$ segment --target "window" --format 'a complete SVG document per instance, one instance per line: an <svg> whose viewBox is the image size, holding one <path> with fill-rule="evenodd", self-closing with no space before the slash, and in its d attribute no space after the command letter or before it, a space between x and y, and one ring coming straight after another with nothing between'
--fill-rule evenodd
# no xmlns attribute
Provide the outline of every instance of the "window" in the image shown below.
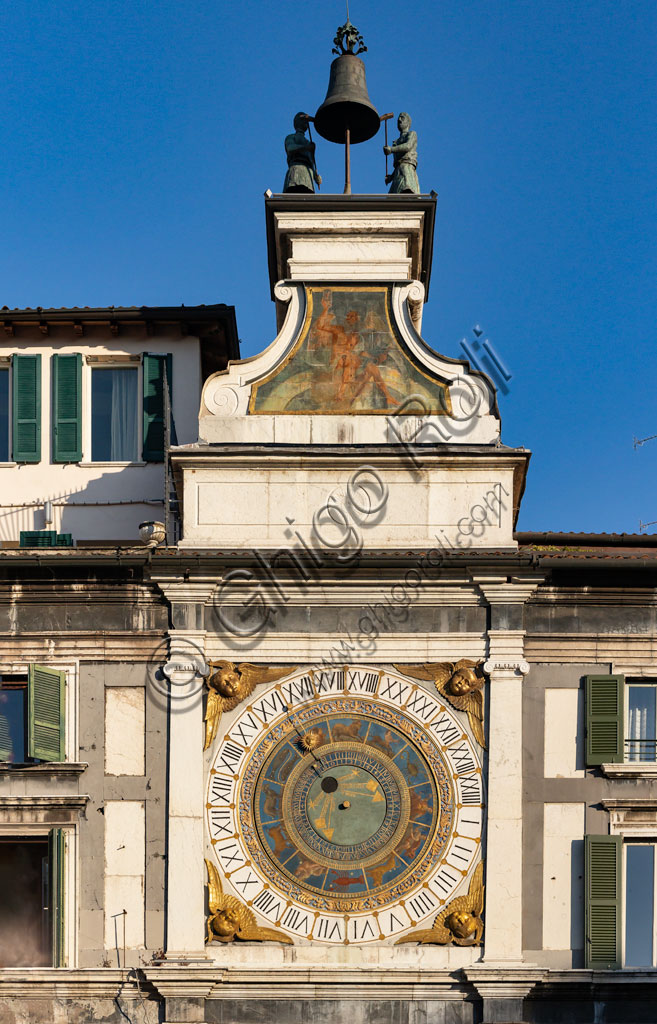
<svg viewBox="0 0 657 1024"><path fill-rule="evenodd" d="M657 843L654 838L645 838L641 835L621 834L602 836L585 836L586 948L586 967L591 968L652 968L657 966L657 916L655 907L657 859ZM635 813L629 805L625 810ZM630 820L630 834L633 827Z"/></svg>
<svg viewBox="0 0 657 1024"><path fill-rule="evenodd" d="M138 460L138 371L136 367L92 368L91 408L92 438L92 461L108 462L112 461L129 462Z"/></svg>
<svg viewBox="0 0 657 1024"><path fill-rule="evenodd" d="M65 838L63 829L56 828L44 835L0 837L0 963L4 967L64 966L64 876Z"/></svg>
<svg viewBox="0 0 657 1024"><path fill-rule="evenodd" d="M624 947L623 964L627 967L652 967L657 965L655 935L655 869L657 861L655 854L655 843L630 841L624 844Z"/></svg>
<svg viewBox="0 0 657 1024"><path fill-rule="evenodd" d="M0 462L8 462L10 449L9 444L9 367L0 367Z"/></svg>
<svg viewBox="0 0 657 1024"><path fill-rule="evenodd" d="M28 680L17 677L4 677L0 683L0 758L10 763L22 763L26 762L27 740L28 702Z"/></svg>
<svg viewBox="0 0 657 1024"><path fill-rule="evenodd" d="M586 706L586 762L588 766L603 766L609 775L613 765L625 765L625 768L614 769L613 774L626 775L641 773L641 765L652 765L647 774L654 774L657 763L657 680L627 680L621 675L592 675L585 678Z"/></svg>
<svg viewBox="0 0 657 1024"><path fill-rule="evenodd" d="M0 676L0 761L16 765L34 761L59 762L65 759L65 732L64 725L65 703L65 673L32 664L27 676L5 675Z"/></svg>
<svg viewBox="0 0 657 1024"><path fill-rule="evenodd" d="M653 681L630 681L625 685L627 706L626 711L625 748L626 760L632 762L654 762L657 758L657 684Z"/></svg>

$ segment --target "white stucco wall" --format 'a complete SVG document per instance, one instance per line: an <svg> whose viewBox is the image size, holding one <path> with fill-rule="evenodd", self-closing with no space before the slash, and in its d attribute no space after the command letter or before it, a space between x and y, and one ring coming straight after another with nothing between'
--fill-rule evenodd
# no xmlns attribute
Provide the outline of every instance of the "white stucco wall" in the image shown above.
<svg viewBox="0 0 657 1024"><path fill-rule="evenodd" d="M583 692L578 688L547 688L545 692L544 747L544 773L546 778L577 778L584 777L584 717Z"/></svg>
<svg viewBox="0 0 657 1024"><path fill-rule="evenodd" d="M567 950L581 946L583 933L583 877L584 861L585 803L546 803L544 807L543 930L543 949L548 950Z"/></svg>
<svg viewBox="0 0 657 1024"><path fill-rule="evenodd" d="M88 355L172 353L173 413L179 443L194 442L198 435L198 412L201 388L200 349L198 338L160 334L149 337L143 331L139 337L120 335L115 339L84 337L72 341L59 341L55 338L15 338L2 345L2 356L41 354L41 461L34 464L0 463L0 541L18 541L21 530L54 529L61 533L71 533L74 540L118 540L139 543L138 523L144 520L163 518L164 470L162 463L91 463L91 367L84 357ZM83 456L80 463L60 464L51 462L52 442L52 356L56 354L82 353L82 390ZM54 523L46 528L43 505L47 499L53 502ZM142 447L142 421L140 400L138 422L138 452ZM141 362L139 366L138 395L142 392ZM120 501L131 503L121 505L93 504Z"/></svg>

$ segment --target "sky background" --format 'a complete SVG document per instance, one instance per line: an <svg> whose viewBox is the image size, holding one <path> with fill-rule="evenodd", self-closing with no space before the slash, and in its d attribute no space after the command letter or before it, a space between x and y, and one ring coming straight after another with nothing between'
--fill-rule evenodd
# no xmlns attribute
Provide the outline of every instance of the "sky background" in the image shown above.
<svg viewBox="0 0 657 1024"><path fill-rule="evenodd" d="M508 394L500 397L503 441L533 450L519 529L632 532L657 517L657 440L635 450L632 441L657 432L656 280L657 260L657 4L652 0L406 0L351 0L351 19L365 37L369 97L380 112L408 110L418 133L420 184L439 194L431 289L422 327L425 340L443 355L460 357L460 341L479 323L511 375ZM243 356L254 354L274 340L275 316L268 287L263 192L281 190L285 171L283 141L297 109L315 110L325 98L335 28L346 19L344 3L135 0L4 0L0 164L3 237L0 306L235 304ZM384 192L383 137L352 150L353 192ZM343 191L343 149L318 139L317 161L327 193Z"/></svg>

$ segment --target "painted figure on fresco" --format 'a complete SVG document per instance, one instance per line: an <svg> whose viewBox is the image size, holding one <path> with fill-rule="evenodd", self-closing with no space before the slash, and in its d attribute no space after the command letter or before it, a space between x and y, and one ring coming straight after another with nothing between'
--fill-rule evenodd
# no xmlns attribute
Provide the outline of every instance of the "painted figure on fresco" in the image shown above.
<svg viewBox="0 0 657 1024"><path fill-rule="evenodd" d="M393 155L394 170L391 175L386 176L386 183L391 183L389 194L409 193L420 194L420 188L416 170L417 166L417 133L411 130L411 119L407 112L401 112L398 118L399 137L393 144L383 147L385 155Z"/></svg>
<svg viewBox="0 0 657 1024"><path fill-rule="evenodd" d="M285 140L285 145L288 167L283 188L283 193L315 193L314 185L321 186L322 179L317 170L315 159L315 143L306 138L305 133L309 125L308 115L299 111L294 118L294 133L288 135Z"/></svg>
<svg viewBox="0 0 657 1024"><path fill-rule="evenodd" d="M430 379L416 367L405 352L392 329L387 309L386 287L358 288L336 287L308 289L309 316L300 339L288 360L267 379L254 385L250 408L252 412L383 413L395 411L411 395L420 397L425 408L436 414L449 413L449 397L445 385Z"/></svg>

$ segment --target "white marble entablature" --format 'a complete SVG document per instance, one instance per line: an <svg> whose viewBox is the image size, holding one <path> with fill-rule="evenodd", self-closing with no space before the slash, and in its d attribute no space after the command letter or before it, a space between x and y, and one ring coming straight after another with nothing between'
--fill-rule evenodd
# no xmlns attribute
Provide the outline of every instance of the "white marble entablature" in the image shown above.
<svg viewBox="0 0 657 1024"><path fill-rule="evenodd" d="M413 311L424 302L424 287L418 280L392 284L392 313L396 327L409 351L429 376L448 386L453 415L380 415L248 414L253 385L267 378L289 355L298 339L306 318L306 292L302 282L279 281L275 288L275 299L288 305L286 318L276 339L261 354L230 363L226 369L210 377L204 384L199 421L199 438L209 443L398 444L403 442L421 445L450 444L494 444L500 438L500 421L496 406L494 387L484 375L470 370L468 362L438 355L415 330Z"/></svg>

